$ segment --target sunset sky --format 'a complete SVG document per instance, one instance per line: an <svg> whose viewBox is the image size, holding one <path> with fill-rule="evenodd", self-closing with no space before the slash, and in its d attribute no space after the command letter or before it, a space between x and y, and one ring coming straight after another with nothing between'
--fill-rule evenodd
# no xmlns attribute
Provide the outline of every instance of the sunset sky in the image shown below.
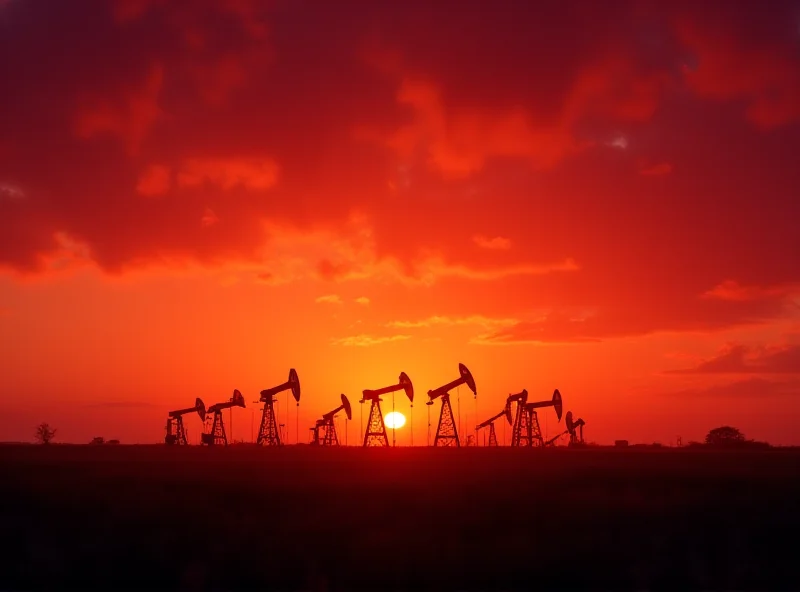
<svg viewBox="0 0 800 592"><path fill-rule="evenodd" d="M428 409L434 426L441 404L426 408L426 392L458 377L459 361L472 370L478 389L477 401L464 387L452 393L464 433L500 410L507 395L527 388L532 400L549 399L557 387L592 443L698 441L713 427L726 424L776 444L800 443L800 2L521 1L213 0L0 0L0 335L2 339L0 440L32 440L34 425L45 420L58 428L57 442L87 442L94 436L146 443L162 442L167 410L191 406L196 396L210 405L243 391L248 408L233 412L234 438L249 440L259 421L258 391L284 382L292 366L300 376L299 437L345 393L355 406L347 441L358 441L361 390L394 384L404 370L415 384L414 444L425 444ZM294 443L297 408L281 394L278 407ZM552 410L539 413L550 437L560 430ZM191 442L198 441L200 419L186 417ZM395 408L409 416L409 402L398 394ZM409 425L397 432L398 444L410 443Z"/></svg>

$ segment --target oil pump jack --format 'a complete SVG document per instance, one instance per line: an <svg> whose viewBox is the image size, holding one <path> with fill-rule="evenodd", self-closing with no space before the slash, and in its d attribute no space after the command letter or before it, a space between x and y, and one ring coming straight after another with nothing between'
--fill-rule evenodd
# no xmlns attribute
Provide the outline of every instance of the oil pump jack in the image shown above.
<svg viewBox="0 0 800 592"><path fill-rule="evenodd" d="M454 388L462 384L466 384L476 397L477 396L476 385L473 377L470 372L464 364L459 363L459 369L460 377L436 389L428 391L429 400L425 405L433 405L434 399L441 398L442 404L436 435L434 441L434 446L453 446L460 447L460 443L451 404L449 391Z"/></svg>
<svg viewBox="0 0 800 592"><path fill-rule="evenodd" d="M229 401L215 404L209 407L206 411L206 431L202 434L201 443L207 445L221 445L228 446L227 438L224 426L222 410L234 407L245 407L245 402L243 396L239 390L235 389L231 398Z"/></svg>
<svg viewBox="0 0 800 592"><path fill-rule="evenodd" d="M188 445L187 437L183 422L183 415L188 414L193 412L197 412L203 422L204 421L206 412L205 405L201 399L197 397L195 407L171 411L169 412L166 427L165 445Z"/></svg>
<svg viewBox="0 0 800 592"><path fill-rule="evenodd" d="M277 420L274 409L275 396L279 393L290 389L297 404L299 405L301 391L299 379L296 370L292 368L289 372L288 380L284 383L260 392L260 402L264 403L259 431L257 439L257 444L267 446L281 446L280 434L277 424Z"/></svg>
<svg viewBox="0 0 800 592"><path fill-rule="evenodd" d="M506 405L501 412L495 415L476 426L476 432L481 429L489 426L488 446L498 446L494 422L504 416L510 426L512 424L512 420L510 410L510 406Z"/></svg>
<svg viewBox="0 0 800 592"><path fill-rule="evenodd" d="M389 441L380 405L381 400L380 396L397 391L404 390L406 395L413 406L414 391L412 382L405 372L401 372L397 384L373 390L369 389L362 390L362 399L358 402L363 403L367 401L371 401L369 416L366 430L364 436L363 447L379 446L389 446Z"/></svg>
<svg viewBox="0 0 800 592"><path fill-rule="evenodd" d="M338 436L336 430L334 419L335 415L340 411L344 410L348 420L352 419L352 412L350 402L344 394L341 394L342 405L323 415L322 419L317 420L314 428L312 428L313 434L313 444L320 446L339 446ZM324 431L324 435L320 437L320 430Z"/></svg>
<svg viewBox="0 0 800 592"><path fill-rule="evenodd" d="M565 416L566 430L553 437L545 442L545 446L552 446L561 436L569 435L569 446L579 446L583 444L583 427L585 424L584 420L579 418L578 420L573 421L573 416L571 411L568 411Z"/></svg>
<svg viewBox="0 0 800 592"><path fill-rule="evenodd" d="M583 426L585 425L585 421L581 418L573 421L573 416L571 411L568 411L566 415L566 424L570 439L569 444L572 446L584 444L583 433Z"/></svg>
<svg viewBox="0 0 800 592"><path fill-rule="evenodd" d="M528 393L525 389L519 393L509 396L506 402L506 407L510 410L511 403L516 402L517 406L512 434L512 446L523 447L538 446L542 448L545 444L541 432L536 409L554 406L559 422L562 415L562 398L560 392L556 388L551 400L528 403L527 399Z"/></svg>

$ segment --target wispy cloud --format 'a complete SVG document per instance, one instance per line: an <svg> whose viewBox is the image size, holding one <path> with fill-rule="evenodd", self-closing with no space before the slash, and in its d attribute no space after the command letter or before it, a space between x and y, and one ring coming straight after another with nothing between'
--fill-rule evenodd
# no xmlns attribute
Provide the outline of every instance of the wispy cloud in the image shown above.
<svg viewBox="0 0 800 592"><path fill-rule="evenodd" d="M761 378L754 377L747 379L730 383L720 384L702 388L686 389L679 391L664 393L665 396L693 398L748 398L761 399L769 397L788 396L800 396L800 381L773 381Z"/></svg>
<svg viewBox="0 0 800 592"><path fill-rule="evenodd" d="M361 305L366 306L370 304L370 299L367 297L363 296L355 299L354 302Z"/></svg>
<svg viewBox="0 0 800 592"><path fill-rule="evenodd" d="M406 321L402 320L389 322L386 326L396 328L424 328L436 326L479 326L487 328L496 328L514 326L520 321L512 318L493 318L480 315L473 315L464 317L434 316L419 320L413 321Z"/></svg>
<svg viewBox="0 0 800 592"><path fill-rule="evenodd" d="M316 303L337 304L341 304L343 303L339 295L332 294L330 295L326 295L318 297L315 300Z"/></svg>
<svg viewBox="0 0 800 592"><path fill-rule="evenodd" d="M800 374L800 345L795 344L762 348L758 350L739 344L728 344L718 355L703 361L691 368L667 371L671 374Z"/></svg>
<svg viewBox="0 0 800 592"><path fill-rule="evenodd" d="M15 185L0 182L0 198L15 200L23 199L25 196L25 194L21 188Z"/></svg>
<svg viewBox="0 0 800 592"><path fill-rule="evenodd" d="M498 236L492 238L488 238L482 235L475 235L472 239L475 244L481 248L491 250L507 250L511 248L511 243L510 239L504 237Z"/></svg>
<svg viewBox="0 0 800 592"><path fill-rule="evenodd" d="M412 337L409 335L375 336L364 334L350 336L331 340L331 344L349 347L368 347L388 343L408 340Z"/></svg>

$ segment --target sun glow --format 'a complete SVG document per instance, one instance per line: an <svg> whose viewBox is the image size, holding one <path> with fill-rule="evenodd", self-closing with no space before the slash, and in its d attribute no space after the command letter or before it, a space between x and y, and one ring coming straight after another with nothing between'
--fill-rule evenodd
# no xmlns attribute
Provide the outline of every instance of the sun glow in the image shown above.
<svg viewBox="0 0 800 592"><path fill-rule="evenodd" d="M405 417L402 413L394 411L389 413L385 417L385 423L388 428L393 429L397 429L401 428L405 425L406 421Z"/></svg>

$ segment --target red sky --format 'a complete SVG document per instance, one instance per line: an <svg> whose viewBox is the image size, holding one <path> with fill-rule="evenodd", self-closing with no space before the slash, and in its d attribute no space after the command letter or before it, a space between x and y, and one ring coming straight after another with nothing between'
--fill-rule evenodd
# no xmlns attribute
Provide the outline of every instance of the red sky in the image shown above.
<svg viewBox="0 0 800 592"><path fill-rule="evenodd" d="M129 442L162 442L166 410L225 400L238 387L249 407L234 412L234 437L249 439L258 391L282 382L293 366L301 378L300 436L345 393L355 405L348 441L358 438L360 390L393 384L404 370L415 384L414 443L426 441L426 391L456 378L459 361L469 366L478 385L477 402L461 388L461 430L499 411L507 394L527 388L533 399L547 399L557 387L576 417L584 417L589 441L686 442L721 424L734 424L752 438L800 445L800 165L800 6L799 2L499 1L434 2L167 0L2 0L0 6L0 335L4 344L0 440L29 440L40 420L58 426L60 441L84 442L97 435ZM553 436L556 416L544 411L541 422ZM199 418L186 419L193 440L200 431ZM295 441L295 408L291 408L289 442Z"/></svg>

